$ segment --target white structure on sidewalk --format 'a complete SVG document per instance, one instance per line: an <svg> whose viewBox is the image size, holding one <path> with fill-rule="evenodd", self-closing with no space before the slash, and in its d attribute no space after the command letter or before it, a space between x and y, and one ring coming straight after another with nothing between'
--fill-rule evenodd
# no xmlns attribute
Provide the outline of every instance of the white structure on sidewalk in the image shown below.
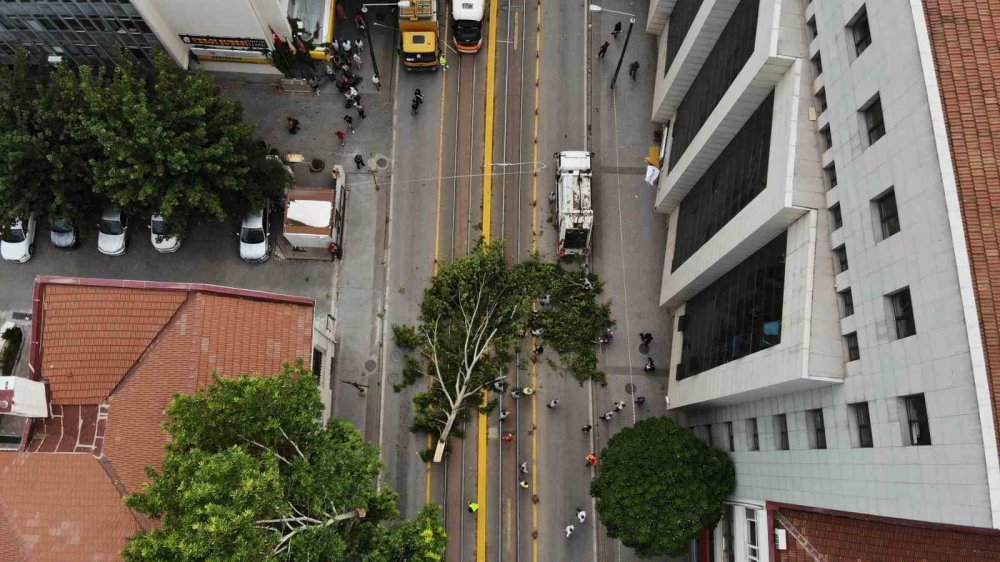
<svg viewBox="0 0 1000 562"><path fill-rule="evenodd" d="M670 406L699 435L731 453L738 471L734 503L713 536L716 544L761 549L763 561L773 537L746 532L746 521L754 516L766 530L766 515L743 510L783 504L927 522L1000 528L1000 464L980 320L983 303L977 303L948 136L959 123L946 123L924 8L921 0L651 0L647 31L660 37L652 120L664 124L666 138L655 209L666 215L669 227L660 299L675 325L670 367Z"/></svg>

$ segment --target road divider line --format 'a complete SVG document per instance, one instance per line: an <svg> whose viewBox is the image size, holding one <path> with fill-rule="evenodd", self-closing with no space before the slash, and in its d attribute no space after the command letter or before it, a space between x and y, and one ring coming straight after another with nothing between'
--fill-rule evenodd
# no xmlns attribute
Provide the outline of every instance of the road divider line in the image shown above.
<svg viewBox="0 0 1000 562"><path fill-rule="evenodd" d="M532 161L536 163L536 168L532 174L532 226L531 242L532 254L537 253L538 247L538 172L537 164L539 160L539 132L541 60L540 56L542 45L541 31L542 19L542 0L536 0L536 46L534 76L534 108L532 142L533 146L533 154ZM538 497L538 480L537 476L539 467L537 430L532 430L532 457L536 470L532 470L532 497ZM532 562L538 562L538 538L534 538L538 528L538 511L537 504L533 500L532 504ZM531 374L531 387L537 389L537 364L533 364ZM532 404L532 427L537 429L537 410L533 399Z"/></svg>

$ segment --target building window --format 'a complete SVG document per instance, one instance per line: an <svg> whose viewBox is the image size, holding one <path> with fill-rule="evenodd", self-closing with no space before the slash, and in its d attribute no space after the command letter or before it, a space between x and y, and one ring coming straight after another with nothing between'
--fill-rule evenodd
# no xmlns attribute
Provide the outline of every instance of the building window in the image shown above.
<svg viewBox="0 0 1000 562"><path fill-rule="evenodd" d="M729 452L734 452L735 450L734 444L733 423L731 422L725 422L724 425L725 437Z"/></svg>
<svg viewBox="0 0 1000 562"><path fill-rule="evenodd" d="M319 378L322 374L322 362L324 353L322 349L314 347L312 355L312 371L315 376Z"/></svg>
<svg viewBox="0 0 1000 562"><path fill-rule="evenodd" d="M829 124L820 129L819 133L824 142L824 145L827 150L833 147L831 130Z"/></svg>
<svg viewBox="0 0 1000 562"><path fill-rule="evenodd" d="M849 265L845 245L841 245L833 250L835 260L838 268L836 273L841 273L846 271L849 269Z"/></svg>
<svg viewBox="0 0 1000 562"><path fill-rule="evenodd" d="M807 411L807 419L810 432L810 444L813 449L826 449L827 447L823 411L821 408Z"/></svg>
<svg viewBox="0 0 1000 562"><path fill-rule="evenodd" d="M863 116L865 125L867 132L868 146L872 145L885 135L885 127L881 102L880 98L877 94L873 99L866 104L860 111Z"/></svg>
<svg viewBox="0 0 1000 562"><path fill-rule="evenodd" d="M827 110L827 99L825 91L825 87L815 94L816 101L819 107L821 113Z"/></svg>
<svg viewBox="0 0 1000 562"><path fill-rule="evenodd" d="M681 359L676 378L680 380L779 344L781 340L782 314L787 234L784 232L689 300L685 308L686 325L683 332Z"/></svg>
<svg viewBox="0 0 1000 562"><path fill-rule="evenodd" d="M747 526L746 547L746 560L749 562L758 562L760 558L759 554L758 537L758 529L756 515L756 509L745 507L745 514Z"/></svg>
<svg viewBox="0 0 1000 562"><path fill-rule="evenodd" d="M929 422L926 407L925 399L923 394L918 394L905 397L904 401L908 424L909 444L914 446L919 445L931 445L931 437L929 429Z"/></svg>
<svg viewBox="0 0 1000 562"><path fill-rule="evenodd" d="M833 225L833 231L843 227L843 222L841 208L840 204L838 202L829 208Z"/></svg>
<svg viewBox="0 0 1000 562"><path fill-rule="evenodd" d="M857 428L858 446L862 448L873 448L873 439L870 415L869 407L867 402L860 403L852 404L850 407L853 413Z"/></svg>
<svg viewBox="0 0 1000 562"><path fill-rule="evenodd" d="M734 532L734 516L735 507L731 504L724 504L724 516L721 522L722 528L722 562L736 562L734 543L735 539Z"/></svg>
<svg viewBox="0 0 1000 562"><path fill-rule="evenodd" d="M817 52L811 59L812 64L816 75L821 75L823 71L822 63L820 53Z"/></svg>
<svg viewBox="0 0 1000 562"><path fill-rule="evenodd" d="M759 451L759 439L757 423L757 418L751 418L746 420L747 435L748 441L748 450L753 451Z"/></svg>
<svg viewBox="0 0 1000 562"><path fill-rule="evenodd" d="M866 9L863 5L858 14L854 17L849 25L850 33L853 39L854 43L855 56L860 56L868 47L871 43L871 34Z"/></svg>
<svg viewBox="0 0 1000 562"><path fill-rule="evenodd" d="M789 442L788 435L787 418L786 414L779 414L774 416L775 447L779 450L789 450Z"/></svg>
<svg viewBox="0 0 1000 562"><path fill-rule="evenodd" d="M909 289L907 287L888 296L895 324L896 337L899 339L905 338L916 334L911 297Z"/></svg>
<svg viewBox="0 0 1000 562"><path fill-rule="evenodd" d="M714 442L713 438L712 425L707 423L704 427L704 430L706 442L710 447L714 447Z"/></svg>
<svg viewBox="0 0 1000 562"><path fill-rule="evenodd" d="M848 362L860 360L860 354L857 332L852 332L843 336L847 352Z"/></svg>
<svg viewBox="0 0 1000 562"><path fill-rule="evenodd" d="M680 48L704 0L678 0L670 14L667 33L666 63L664 70L665 75L673 63Z"/></svg>
<svg viewBox="0 0 1000 562"><path fill-rule="evenodd" d="M853 299L851 289L849 288L837 293L840 306L841 318L845 318L854 315L854 310Z"/></svg>
<svg viewBox="0 0 1000 562"><path fill-rule="evenodd" d="M832 189L838 186L838 182L837 173L835 164L831 163L828 167L824 168L824 174L827 180L828 189Z"/></svg>
<svg viewBox="0 0 1000 562"><path fill-rule="evenodd" d="M808 35L810 40L815 38L818 36L818 32L816 24L815 16L812 16L807 22Z"/></svg>
<svg viewBox="0 0 1000 562"><path fill-rule="evenodd" d="M873 201L877 211L881 236L883 240L901 231L896 200L894 193L894 189L891 189L884 194Z"/></svg>

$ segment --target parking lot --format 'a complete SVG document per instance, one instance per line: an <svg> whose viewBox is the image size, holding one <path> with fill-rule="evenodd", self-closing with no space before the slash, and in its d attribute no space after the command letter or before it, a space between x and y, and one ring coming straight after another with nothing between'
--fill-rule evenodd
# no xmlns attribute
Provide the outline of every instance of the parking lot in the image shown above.
<svg viewBox="0 0 1000 562"><path fill-rule="evenodd" d="M156 251L151 244L147 221L136 220L132 225L129 234L129 246L124 256L112 257L101 254L97 248L97 228L92 226L76 249L63 250L53 247L43 221L36 232L35 253L29 262L21 264L0 262L0 319L12 311L29 311L31 306L32 285L35 275L50 275L206 283L306 296L316 299L318 317L329 311L336 263L272 258L264 264L247 264L239 258L239 243L233 226L216 224L199 225L191 230L176 253L162 254ZM271 234L272 249L277 232L275 227Z"/></svg>

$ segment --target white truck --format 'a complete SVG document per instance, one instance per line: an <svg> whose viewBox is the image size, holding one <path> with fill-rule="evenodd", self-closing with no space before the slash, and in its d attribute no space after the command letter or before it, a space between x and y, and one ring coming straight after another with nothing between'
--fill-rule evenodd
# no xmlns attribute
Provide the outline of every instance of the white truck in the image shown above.
<svg viewBox="0 0 1000 562"><path fill-rule="evenodd" d="M557 223L559 233L558 244L559 256L564 257L579 255L589 256L594 218L591 187L592 179L592 152L582 151L563 151L555 154L557 165L556 172L557 188L554 194Z"/></svg>

